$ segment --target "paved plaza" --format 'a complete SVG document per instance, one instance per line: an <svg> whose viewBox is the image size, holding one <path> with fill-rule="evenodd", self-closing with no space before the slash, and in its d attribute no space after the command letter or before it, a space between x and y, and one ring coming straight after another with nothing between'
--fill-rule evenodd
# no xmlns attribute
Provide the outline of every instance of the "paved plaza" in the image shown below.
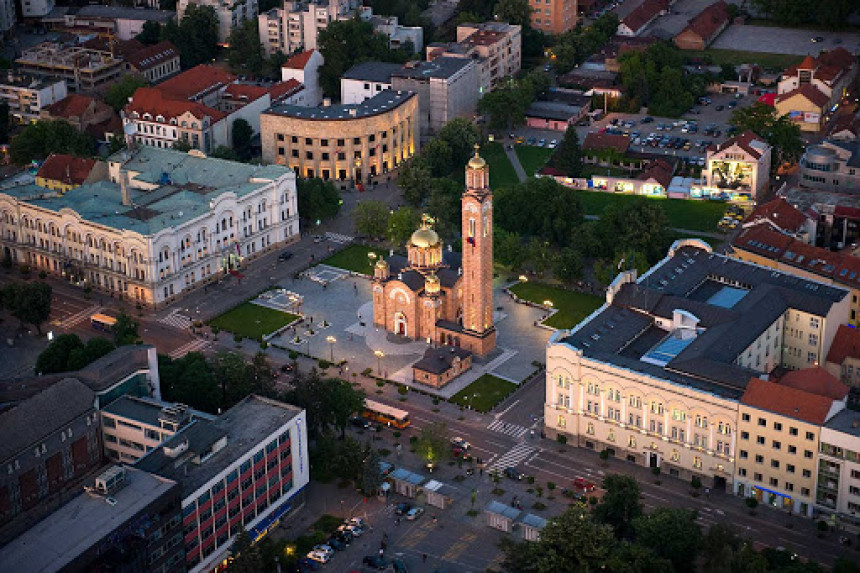
<svg viewBox="0 0 860 573"><path fill-rule="evenodd" d="M285 331L271 341L281 348L299 351L321 359L348 362L348 369L359 373L368 368L387 379L412 385L411 364L420 358L429 345L422 341L416 341L395 335L372 325L371 282L363 277L351 277L339 269L320 265L283 288L303 298L301 310L305 318L304 324ZM503 284L499 281L495 286L495 318L497 330L497 350L483 359L475 362L471 370L440 390L418 385L423 390L448 398L486 372L519 384L537 369L532 362L544 362L545 346L551 332L534 324L546 313L538 309L515 303L502 290ZM377 358L375 351L381 351L385 355Z"/></svg>

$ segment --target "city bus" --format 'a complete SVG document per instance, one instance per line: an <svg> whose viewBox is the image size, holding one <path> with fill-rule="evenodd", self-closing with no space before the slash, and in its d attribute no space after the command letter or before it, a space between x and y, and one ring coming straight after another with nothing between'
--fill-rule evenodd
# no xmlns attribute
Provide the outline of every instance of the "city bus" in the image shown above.
<svg viewBox="0 0 860 573"><path fill-rule="evenodd" d="M364 417L370 420L385 424L399 429L403 429L410 425L409 414L407 411L386 405L372 400L366 399L363 414Z"/></svg>
<svg viewBox="0 0 860 573"><path fill-rule="evenodd" d="M116 319L110 316L102 314L95 314L90 317L91 324L93 328L106 332L111 332L113 327L117 323Z"/></svg>

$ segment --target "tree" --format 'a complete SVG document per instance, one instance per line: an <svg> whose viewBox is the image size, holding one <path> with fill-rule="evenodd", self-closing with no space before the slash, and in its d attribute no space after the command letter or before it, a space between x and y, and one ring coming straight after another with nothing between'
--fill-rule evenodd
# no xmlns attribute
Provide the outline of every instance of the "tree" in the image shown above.
<svg viewBox="0 0 860 573"><path fill-rule="evenodd" d="M622 541L611 554L606 564L606 570L611 573L675 573L672 563L668 560L658 556L653 549L637 543Z"/></svg>
<svg viewBox="0 0 860 573"><path fill-rule="evenodd" d="M103 356L108 354L116 348L114 344L106 338L100 337L95 337L87 341L86 345L80 348L73 349L70 353L67 364L66 371L76 371L81 369Z"/></svg>
<svg viewBox="0 0 860 573"><path fill-rule="evenodd" d="M515 25L519 25L528 28L531 24L531 17L532 9L526 0L498 0L495 5L493 10L495 18L500 21Z"/></svg>
<svg viewBox="0 0 860 573"><path fill-rule="evenodd" d="M697 512L678 508L657 508L650 514L634 518L633 523L637 542L643 546L653 548L658 555L671 561L676 571L690 571L695 569L694 565L702 536L700 528L696 522Z"/></svg>
<svg viewBox="0 0 860 573"><path fill-rule="evenodd" d="M634 477L618 474L612 474L604 478L603 485L605 492L600 502L594 509L594 518L599 522L612 526L617 538L622 539L631 539L633 534L633 520L642 514L642 506L640 501L641 489Z"/></svg>
<svg viewBox="0 0 860 573"><path fill-rule="evenodd" d="M253 388L246 363L243 356L237 352L227 351L220 351L211 358L211 365L214 377L220 387L221 393L220 404L222 408L228 408L251 393Z"/></svg>
<svg viewBox="0 0 860 573"><path fill-rule="evenodd" d="M10 310L14 316L24 323L32 324L36 329L38 334L41 335L41 324L47 321L50 314L52 297L52 289L49 284L42 282L35 282L31 283L22 283L15 288L14 303Z"/></svg>
<svg viewBox="0 0 860 573"><path fill-rule="evenodd" d="M462 184L448 177L432 179L430 196L427 202L426 211L436 222L436 231L442 236L450 237L459 236L461 229L461 204Z"/></svg>
<svg viewBox="0 0 860 573"><path fill-rule="evenodd" d="M265 58L262 46L260 42L257 19L253 18L244 22L239 26L233 28L228 40L227 61L233 73L238 74L248 74L256 76L262 74L265 64Z"/></svg>
<svg viewBox="0 0 860 573"><path fill-rule="evenodd" d="M567 246L574 236L573 231L583 223L584 211L580 198L575 190L561 185L551 178L532 178L513 187L495 190L494 216L496 225L510 232L529 237L538 237L554 245ZM542 206L539 211L534 210L536 205Z"/></svg>
<svg viewBox="0 0 860 573"><path fill-rule="evenodd" d="M230 570L239 573L257 573L264 570L262 558L258 547L253 544L247 531L243 528L238 534L231 548L231 552L233 559L230 565Z"/></svg>
<svg viewBox="0 0 860 573"><path fill-rule="evenodd" d="M163 32L161 24L155 21L145 21L140 33L134 38L145 45L153 45L161 41Z"/></svg>
<svg viewBox="0 0 860 573"><path fill-rule="evenodd" d="M495 262L516 269L520 268L526 256L520 235L509 232L502 228L494 229L493 242L493 250ZM558 271L555 275L558 276Z"/></svg>
<svg viewBox="0 0 860 573"><path fill-rule="evenodd" d="M509 129L524 122L526 105L518 88L510 83L499 87L492 91L485 94L478 102L478 111L489 117L489 124L492 128L501 129Z"/></svg>
<svg viewBox="0 0 860 573"><path fill-rule="evenodd" d="M596 230L605 249L613 249L612 253L604 251L604 256L611 256L618 252L629 250L643 253L649 262L655 262L663 256L669 234L668 221L662 206L643 197L622 203L613 203L604 210L600 218L600 225Z"/></svg>
<svg viewBox="0 0 860 573"><path fill-rule="evenodd" d="M323 398L331 425L340 432L341 439L345 439L345 430L352 415L359 411L363 408L365 395L361 389L356 389L347 381L335 378L330 378L323 381Z"/></svg>
<svg viewBox="0 0 860 573"><path fill-rule="evenodd" d="M240 161L239 157L233 149L229 147L222 145L218 145L209 155L209 157L233 161Z"/></svg>
<svg viewBox="0 0 860 573"><path fill-rule="evenodd" d="M10 155L12 162L21 165L45 158L52 153L66 153L82 157L90 157L95 151L94 141L92 137L78 131L70 124L63 120L40 120L29 124L16 136L12 138L10 146Z"/></svg>
<svg viewBox="0 0 860 573"><path fill-rule="evenodd" d="M139 322L123 311L117 316L116 321L112 328L115 344L119 346L135 344L139 338L138 333Z"/></svg>
<svg viewBox="0 0 860 573"><path fill-rule="evenodd" d="M415 207L419 207L429 198L432 188L432 177L430 172L422 161L416 160L401 167L397 183L402 191L404 199L411 205Z"/></svg>
<svg viewBox="0 0 860 573"><path fill-rule="evenodd" d="M438 132L437 138L447 143L451 151L452 170L462 170L468 160L474 153L474 147L478 140L478 131L474 124L470 121L464 118L455 118L446 123Z"/></svg>
<svg viewBox="0 0 860 573"><path fill-rule="evenodd" d="M267 356L265 352L259 351L254 356L251 361L247 366L247 378L254 393L265 396L273 393L275 382L275 377Z"/></svg>
<svg viewBox="0 0 860 573"><path fill-rule="evenodd" d="M246 119L238 118L233 122L232 129L232 139L233 149L240 158L247 158L250 154L251 142L253 135L253 129Z"/></svg>
<svg viewBox="0 0 860 573"><path fill-rule="evenodd" d="M150 83L140 76L130 74L124 76L117 82L110 85L105 96L105 102L112 107L117 113L127 104L129 99L139 87L147 87Z"/></svg>
<svg viewBox="0 0 860 573"><path fill-rule="evenodd" d="M360 202L356 207L354 216L356 230L359 234L374 238L380 238L385 236L388 230L389 208L384 202L377 200L368 200Z"/></svg>
<svg viewBox="0 0 860 573"><path fill-rule="evenodd" d="M421 153L421 160L429 169L432 176L439 177L445 176L453 171L453 156L452 151L448 143L441 138L438 137L433 139L424 146Z"/></svg>
<svg viewBox="0 0 860 573"><path fill-rule="evenodd" d="M319 32L317 42L318 49L325 61L319 72L319 82L325 94L330 97L338 97L340 89L340 79L346 71L356 63L369 60L390 61L392 57L388 45L388 40L385 35L374 33L373 24L356 19L330 22L327 27Z"/></svg>
<svg viewBox="0 0 860 573"><path fill-rule="evenodd" d="M191 352L176 360L164 355L158 355L160 377L162 393L165 400L184 403L196 409L211 413L218 413L220 402L219 390L210 366L201 352Z"/></svg>
<svg viewBox="0 0 860 573"><path fill-rule="evenodd" d="M711 526L702 540L701 552L704 561L702 570L706 573L733 573L732 563L735 559L741 546L741 541L734 529L730 526L722 523L718 523Z"/></svg>
<svg viewBox="0 0 860 573"><path fill-rule="evenodd" d="M187 140L181 139L177 139L173 144L173 149L179 151L183 152L187 152L192 149L191 145Z"/></svg>
<svg viewBox="0 0 860 573"><path fill-rule="evenodd" d="M186 70L202 63L207 63L215 59L217 55L219 32L218 18L213 7L194 4L189 4L186 9L185 14L178 26L168 23L165 28L164 37L175 44L179 50L181 63Z"/></svg>
<svg viewBox="0 0 860 573"><path fill-rule="evenodd" d="M799 126L790 120L787 115L778 116L775 108L761 102L757 102L751 106L738 108L734 110L729 122L743 132L749 130L763 138L774 147L776 161L772 161L772 168L776 169L783 162L793 163L802 155L804 146Z"/></svg>
<svg viewBox="0 0 860 573"><path fill-rule="evenodd" d="M83 348L84 344L76 334L62 334L57 336L37 358L36 367L37 374L42 375L54 373L66 372L70 354L77 349Z"/></svg>
<svg viewBox="0 0 860 573"><path fill-rule="evenodd" d="M579 177L582 171L581 150L575 128L571 126L566 129L566 131L558 147L551 157L549 162L552 167L560 170L570 177Z"/></svg>
<svg viewBox="0 0 860 573"><path fill-rule="evenodd" d="M375 495L382 483L383 479L379 463L381 459L377 451L368 443L365 449L365 456L362 468L361 490L366 496Z"/></svg>
<svg viewBox="0 0 860 573"><path fill-rule="evenodd" d="M430 464L437 465L446 459L450 453L450 448L447 436L447 426L443 423L434 423L423 426L415 446L416 452L425 463Z"/></svg>
<svg viewBox="0 0 860 573"><path fill-rule="evenodd" d="M297 178L297 191L298 213L304 225L314 225L334 217L339 212L342 201L340 193L333 183L329 181L325 181L320 178Z"/></svg>
<svg viewBox="0 0 860 573"><path fill-rule="evenodd" d="M419 212L411 207L404 206L391 213L388 219L388 237L391 242L395 244L405 244L418 226L421 220L421 216Z"/></svg>

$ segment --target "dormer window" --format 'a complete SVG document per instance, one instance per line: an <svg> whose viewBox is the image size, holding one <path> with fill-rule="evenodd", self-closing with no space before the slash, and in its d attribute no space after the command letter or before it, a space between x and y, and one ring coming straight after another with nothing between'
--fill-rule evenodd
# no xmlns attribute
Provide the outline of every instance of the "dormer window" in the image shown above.
<svg viewBox="0 0 860 573"><path fill-rule="evenodd" d="M177 120L175 118L171 118L170 120L170 124L175 126L176 124L177 126Z"/></svg>
<svg viewBox="0 0 860 573"><path fill-rule="evenodd" d="M152 115L148 113L144 113L143 118L145 120L150 120L152 119Z"/></svg>
<svg viewBox="0 0 860 573"><path fill-rule="evenodd" d="M133 113L132 111L132 116L134 119L138 119L140 117L138 113L139 112L134 111Z"/></svg>
<svg viewBox="0 0 860 573"><path fill-rule="evenodd" d="M164 116L161 115L157 115L159 116L156 116L156 121L160 122L164 122L165 120Z"/></svg>

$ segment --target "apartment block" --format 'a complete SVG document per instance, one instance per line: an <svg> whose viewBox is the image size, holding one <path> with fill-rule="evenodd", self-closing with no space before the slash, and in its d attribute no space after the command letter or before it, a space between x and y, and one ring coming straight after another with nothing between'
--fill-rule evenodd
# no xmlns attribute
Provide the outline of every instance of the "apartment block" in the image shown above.
<svg viewBox="0 0 860 573"><path fill-rule="evenodd" d="M361 5L358 0L322 0L305 2L305 1L286 1L282 8L274 8L258 16L258 25L261 43L268 56L277 53L292 54L299 51L308 51L317 49L317 35L333 21L352 19Z"/></svg>
<svg viewBox="0 0 860 573"><path fill-rule="evenodd" d="M91 49L78 46L66 46L56 43L47 42L24 50L15 62L21 73L64 80L68 86L76 91L94 90L117 80L124 73L124 64L121 58L115 57L109 52Z"/></svg>
<svg viewBox="0 0 860 573"><path fill-rule="evenodd" d="M62 32L82 37L97 35L104 37L112 37L120 41L131 40L140 33L147 22L153 22L163 26L176 18L175 11L159 10L157 5L145 10L128 6L106 5L96 3L76 6L56 6L40 20L41 25L51 31ZM23 0L28 3L33 0Z"/></svg>
<svg viewBox="0 0 860 573"><path fill-rule="evenodd" d="M860 526L860 413L845 409L828 420L820 430L819 441L816 498L816 511L824 516L834 516L838 523L855 528Z"/></svg>
<svg viewBox="0 0 860 573"><path fill-rule="evenodd" d="M549 35L558 35L574 28L578 21L578 0L530 0L529 4L532 9L531 16L531 23L533 28Z"/></svg>
<svg viewBox="0 0 860 573"><path fill-rule="evenodd" d="M177 19L181 21L190 5L212 7L215 11L218 21L218 42L223 46L227 45L231 31L243 25L245 21L254 19L258 17L258 0L178 0L176 5Z"/></svg>
<svg viewBox="0 0 860 573"><path fill-rule="evenodd" d="M0 81L0 101L8 106L10 118L19 123L27 123L38 119L42 109L66 97L68 93L65 80L59 79L15 74L9 71L4 81Z"/></svg>
<svg viewBox="0 0 860 573"><path fill-rule="evenodd" d="M301 499L301 493L310 479L305 410L252 394L213 420L196 419L139 460L134 467L178 482L181 486L182 525L184 530L185 566L192 573L210 570L227 558L236 535L246 529L252 541L261 540Z"/></svg>
<svg viewBox="0 0 860 573"><path fill-rule="evenodd" d="M804 187L832 191L849 194L860 194L860 141L848 141L832 139L826 139L820 143L806 147L804 154L800 161L800 184Z"/></svg>
<svg viewBox="0 0 860 573"><path fill-rule="evenodd" d="M341 104L358 104L386 90L392 89L392 75L403 67L399 64L371 61L357 63L341 76Z"/></svg>

